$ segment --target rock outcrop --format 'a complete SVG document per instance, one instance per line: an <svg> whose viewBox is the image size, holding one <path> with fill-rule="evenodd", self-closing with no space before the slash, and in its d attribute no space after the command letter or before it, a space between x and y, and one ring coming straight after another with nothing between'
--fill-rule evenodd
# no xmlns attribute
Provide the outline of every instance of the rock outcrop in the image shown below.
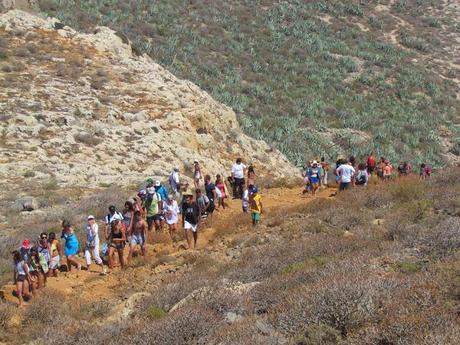
<svg viewBox="0 0 460 345"><path fill-rule="evenodd" d="M104 27L98 27L92 35L79 33L51 18L42 18L16 9L0 15L0 110L1 117L0 144L2 183L9 186L28 181L46 181L53 177L60 185L98 186L104 184L128 185L149 176L164 179L174 166L179 166L185 174L191 175L191 166L196 158L202 163L204 173L227 175L231 164L237 157L242 157L246 163L254 164L260 176L286 180L293 179L297 172L284 156L264 142L250 138L241 132L235 113L229 108L215 101L205 92L189 81L180 80L146 56L136 56L124 36Z"/></svg>

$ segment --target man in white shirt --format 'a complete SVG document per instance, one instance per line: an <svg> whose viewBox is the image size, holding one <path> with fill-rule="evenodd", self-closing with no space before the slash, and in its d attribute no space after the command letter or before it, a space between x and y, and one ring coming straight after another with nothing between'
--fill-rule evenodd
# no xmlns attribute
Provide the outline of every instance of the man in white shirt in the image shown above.
<svg viewBox="0 0 460 345"><path fill-rule="evenodd" d="M234 164L232 165L231 174L232 172L233 186L233 195L235 199L237 198L241 199L243 194L243 187L245 183L245 177L244 179L246 168L246 166L242 163L242 159L238 158Z"/></svg>
<svg viewBox="0 0 460 345"><path fill-rule="evenodd" d="M340 165L337 169L337 174L340 178L340 185L339 190L342 191L351 187L351 183L353 179L355 174L355 170L350 164L348 160L347 160L346 164L344 164Z"/></svg>
<svg viewBox="0 0 460 345"><path fill-rule="evenodd" d="M179 172L179 168L177 167L176 166L171 174L170 174L169 178L169 182L172 192L175 194L176 198L179 194L181 184L180 183Z"/></svg>

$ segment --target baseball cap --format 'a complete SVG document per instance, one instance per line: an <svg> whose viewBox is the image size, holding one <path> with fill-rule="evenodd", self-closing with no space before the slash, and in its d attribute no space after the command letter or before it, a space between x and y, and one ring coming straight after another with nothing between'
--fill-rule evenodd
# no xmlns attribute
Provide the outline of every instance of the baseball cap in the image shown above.
<svg viewBox="0 0 460 345"><path fill-rule="evenodd" d="M250 190L251 193L257 193L258 192L258 188L255 186L251 188L253 189Z"/></svg>
<svg viewBox="0 0 460 345"><path fill-rule="evenodd" d="M151 178L147 178L146 181L147 184L153 184L154 182L155 181Z"/></svg>
<svg viewBox="0 0 460 345"><path fill-rule="evenodd" d="M25 249L30 249L30 240L26 239L24 239L22 243L22 247Z"/></svg>
<svg viewBox="0 0 460 345"><path fill-rule="evenodd" d="M160 181L157 180L157 182L156 180L154 186L159 187L161 185Z"/></svg>
<svg viewBox="0 0 460 345"><path fill-rule="evenodd" d="M92 215L89 215L87 218L87 220L93 220L96 218Z"/></svg>

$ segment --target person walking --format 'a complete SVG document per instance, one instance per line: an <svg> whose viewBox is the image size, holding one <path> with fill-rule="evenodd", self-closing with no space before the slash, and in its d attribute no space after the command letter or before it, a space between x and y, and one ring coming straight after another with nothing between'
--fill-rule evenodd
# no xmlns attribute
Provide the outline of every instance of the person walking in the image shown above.
<svg viewBox="0 0 460 345"><path fill-rule="evenodd" d="M130 236L132 229L134 214L134 206L133 202L129 201L125 201L124 208L122 213L123 219L123 223L125 228L127 240L129 241Z"/></svg>
<svg viewBox="0 0 460 345"><path fill-rule="evenodd" d="M307 174L311 187L311 191L313 196L316 196L316 191L318 190L320 181L320 168L316 160L315 159L312 163L311 167L307 170Z"/></svg>
<svg viewBox="0 0 460 345"><path fill-rule="evenodd" d="M391 178L393 171L393 167L390 162L389 160L385 160L385 164L383 168L383 178L385 182L389 182Z"/></svg>
<svg viewBox="0 0 460 345"><path fill-rule="evenodd" d="M81 269L81 264L79 264L76 257L78 253L79 248L79 244L78 239L69 221L67 220L63 220L62 225L63 230L61 236L64 240L64 254L67 260L67 271L71 271L71 266L75 266L79 272Z"/></svg>
<svg viewBox="0 0 460 345"><path fill-rule="evenodd" d="M185 233L185 237L187 241L189 249L196 248L197 244L198 236L198 229L200 224L201 216L200 210L197 204L193 199L193 197L190 193L185 196L185 200L182 206L182 225ZM193 238L193 247L192 244L192 236Z"/></svg>
<svg viewBox="0 0 460 345"><path fill-rule="evenodd" d="M155 227L156 231L159 231L161 228L162 219L163 217L161 213L162 207L162 202L161 197L156 191L154 187L147 187L147 196L144 203L144 206L147 211L147 221L149 233Z"/></svg>
<svg viewBox="0 0 460 345"><path fill-rule="evenodd" d="M62 247L60 243L56 238L56 236L54 232L50 232L48 236L48 240L50 248L51 257L50 258L48 277L49 276L57 277L58 273L58 270L60 266L60 258L62 255Z"/></svg>
<svg viewBox="0 0 460 345"><path fill-rule="evenodd" d="M215 184L211 182L211 178L210 175L206 175L205 178L205 191L206 195L209 200L209 205L207 209L207 213L209 218L210 218L210 222L212 225L212 216L215 209L215 201L216 203L218 197L217 196L216 188Z"/></svg>
<svg viewBox="0 0 460 345"><path fill-rule="evenodd" d="M118 211L114 205L110 205L108 209L109 211L105 218L105 224L104 231L105 239L107 240L109 239L110 229L111 224L112 220L115 216L120 217L123 219L123 215Z"/></svg>
<svg viewBox="0 0 460 345"><path fill-rule="evenodd" d="M249 165L247 173L247 186L252 185L256 185L256 180L257 176L255 172L254 166L252 165L253 164Z"/></svg>
<svg viewBox="0 0 460 345"><path fill-rule="evenodd" d="M145 254L147 237L148 235L148 226L139 210L134 213L134 218L132 231L130 240L129 245L130 245L129 250L127 262L129 267L131 265L132 257L136 250L136 246L140 246L142 256L146 255Z"/></svg>
<svg viewBox="0 0 460 345"><path fill-rule="evenodd" d="M236 162L232 165L231 174L232 172L233 188L233 198L236 199L241 199L242 197L243 191L243 187L245 183L245 177L244 179L246 168L246 167L243 163L241 158L237 158Z"/></svg>
<svg viewBox="0 0 460 345"><path fill-rule="evenodd" d="M195 189L198 189L200 185L200 181L202 178L202 174L200 165L198 161L199 160L194 160L194 165L193 170L194 168L193 179Z"/></svg>
<svg viewBox="0 0 460 345"><path fill-rule="evenodd" d="M179 174L179 167L174 167L174 168L170 175L169 176L169 181L170 187L175 196L175 197L177 200L180 196L180 190L181 186Z"/></svg>
<svg viewBox="0 0 460 345"><path fill-rule="evenodd" d="M249 200L250 198L251 217L253 226L257 226L260 222L261 218L261 215L263 211L261 197L258 191L257 187L253 187L250 191L250 195Z"/></svg>
<svg viewBox="0 0 460 345"><path fill-rule="evenodd" d="M225 209L226 205L225 206L225 201L227 197L226 189L225 184L222 179L220 174L216 175L216 180L215 184L216 188L216 192L218 189L220 192L220 196L218 196L218 201L217 208L220 208Z"/></svg>
<svg viewBox="0 0 460 345"><path fill-rule="evenodd" d="M340 185L339 187L339 191L343 191L350 188L351 187L353 178L354 178L355 170L346 159L345 163L340 165L337 169L337 176L339 176Z"/></svg>
<svg viewBox="0 0 460 345"><path fill-rule="evenodd" d="M365 164L364 163L360 163L359 165L358 163L358 171L356 175L355 181L355 185L360 186L367 186L368 184L369 177L367 168Z"/></svg>
<svg viewBox="0 0 460 345"><path fill-rule="evenodd" d="M175 241L177 233L177 225L179 221L179 214L180 212L179 207L177 202L174 198L174 197L173 193L169 194L167 200L164 205L164 212L171 240Z"/></svg>
<svg viewBox="0 0 460 345"><path fill-rule="evenodd" d="M99 236L98 229L98 225L95 221L95 217L93 215L89 215L87 219L86 232L86 236L85 255L87 270L90 271L90 266L92 261L90 256L92 256L96 264L100 266L102 271L102 274L106 274L106 270L100 257Z"/></svg>
<svg viewBox="0 0 460 345"><path fill-rule="evenodd" d="M207 195L206 195L202 193L201 189L196 189L195 194L196 192L196 202L199 208L201 216L201 219L206 219L208 216L208 209L210 205L210 201Z"/></svg>
<svg viewBox="0 0 460 345"><path fill-rule="evenodd" d="M369 176L372 176L376 168L376 161L374 155L374 153L375 152L371 151L367 158L366 167L367 165L367 171Z"/></svg>
<svg viewBox="0 0 460 345"><path fill-rule="evenodd" d="M120 264L122 269L125 267L123 253L126 241L126 236L124 227L122 223L122 218L116 215L112 220L111 224L111 228L109 249L108 258L109 268L113 270L114 264L113 256L117 251Z"/></svg>
<svg viewBox="0 0 460 345"><path fill-rule="evenodd" d="M44 232L40 234L39 241L37 245L37 248L38 252L44 256L48 265L49 266L51 258L51 250L50 245L48 242L48 233Z"/></svg>
<svg viewBox="0 0 460 345"><path fill-rule="evenodd" d="M29 298L31 297L29 285L32 278L29 271L29 267L22 257L20 251L16 250L12 252L13 257L14 269L14 275L13 280L16 285L16 294L19 301L18 307L23 307L24 297Z"/></svg>
<svg viewBox="0 0 460 345"><path fill-rule="evenodd" d="M36 279L33 279L32 284L35 289L40 289L46 286L46 279L48 271L48 265L44 256L44 255L39 253L36 247L31 248L31 254L30 267L34 270L30 270L32 275Z"/></svg>
<svg viewBox="0 0 460 345"><path fill-rule="evenodd" d="M321 183L322 188L327 188L328 186L328 180L329 164L325 159L323 156L321 159L320 165L321 169Z"/></svg>

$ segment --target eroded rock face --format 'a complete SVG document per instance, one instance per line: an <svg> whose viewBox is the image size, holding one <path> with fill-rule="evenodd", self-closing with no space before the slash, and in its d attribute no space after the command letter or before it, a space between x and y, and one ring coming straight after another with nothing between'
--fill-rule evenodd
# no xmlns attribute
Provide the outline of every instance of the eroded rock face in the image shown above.
<svg viewBox="0 0 460 345"><path fill-rule="evenodd" d="M82 34L62 25L55 19L37 17L23 11L13 10L0 15L0 36L5 58L0 61L0 69L5 72L0 75L0 111L2 115L0 149L2 182L10 186L21 181L22 175L35 181L56 178L60 185L98 186L104 184L128 185L150 176L164 180L174 166L180 166L182 174L191 176L194 158L200 161L204 174L228 176L231 164L239 156L246 162L254 164L259 176L288 181L299 174L285 157L264 142L252 139L241 132L235 113L230 108L217 102L191 82L177 78L146 56L135 56L124 38L107 28L97 28L93 34Z"/></svg>

